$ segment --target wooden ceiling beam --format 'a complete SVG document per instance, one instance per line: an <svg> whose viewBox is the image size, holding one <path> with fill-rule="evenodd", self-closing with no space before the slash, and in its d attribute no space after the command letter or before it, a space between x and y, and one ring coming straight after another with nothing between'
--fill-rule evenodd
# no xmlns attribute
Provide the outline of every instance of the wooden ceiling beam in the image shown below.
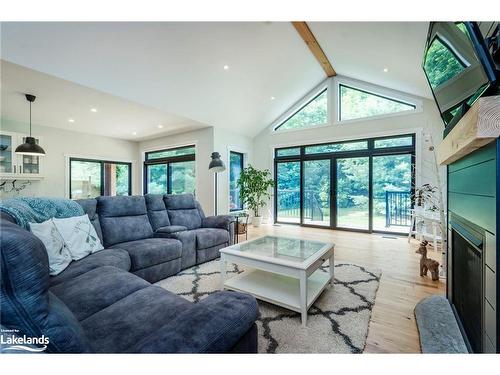
<svg viewBox="0 0 500 375"><path fill-rule="evenodd" d="M336 73L330 62L306 22L300 21L293 21L292 23L295 28L306 44L325 72L328 77L336 76Z"/></svg>

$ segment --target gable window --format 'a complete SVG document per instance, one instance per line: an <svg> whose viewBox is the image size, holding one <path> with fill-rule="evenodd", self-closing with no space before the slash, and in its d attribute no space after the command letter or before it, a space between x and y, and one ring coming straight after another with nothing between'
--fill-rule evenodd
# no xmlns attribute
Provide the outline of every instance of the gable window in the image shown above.
<svg viewBox="0 0 500 375"><path fill-rule="evenodd" d="M237 182L240 177L244 167L244 154L238 152L230 151L230 181L229 179L230 187L230 200L229 205L230 211L235 211L243 209L243 203L240 197L240 189L237 185Z"/></svg>
<svg viewBox="0 0 500 375"><path fill-rule="evenodd" d="M302 129L309 128L321 125L326 125L328 122L327 100L328 102L327 93L327 89L325 89L300 108L290 116L274 129L276 131Z"/></svg>
<svg viewBox="0 0 500 375"><path fill-rule="evenodd" d="M70 176L69 191L71 199L79 199L94 198L98 196L110 196L131 195L131 163L108 161L90 159L70 158L69 171Z"/></svg>
<svg viewBox="0 0 500 375"><path fill-rule="evenodd" d="M195 145L188 146L149 152L145 153L144 170L144 192L155 194L170 194L195 193Z"/></svg>
<svg viewBox="0 0 500 375"><path fill-rule="evenodd" d="M407 111L416 110L416 105L390 98L370 92L340 84L339 87L339 121L344 121L370 117Z"/></svg>

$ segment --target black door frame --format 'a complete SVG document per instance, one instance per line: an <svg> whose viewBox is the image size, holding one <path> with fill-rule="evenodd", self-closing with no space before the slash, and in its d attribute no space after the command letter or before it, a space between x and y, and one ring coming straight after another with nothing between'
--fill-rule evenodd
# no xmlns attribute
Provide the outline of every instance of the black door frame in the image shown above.
<svg viewBox="0 0 500 375"><path fill-rule="evenodd" d="M274 191L274 223L296 225L307 227L326 229L332 229L366 233L383 233L395 235L407 235L403 232L397 232L377 230L373 230L373 157L380 156L392 156L409 154L411 157L411 186L412 208L414 204L413 199L415 191L415 161L416 133L405 134L352 140L339 142L330 142L318 144L309 144L298 146L293 146L275 149L274 154L274 178L275 182ZM368 191L369 199L369 225L367 230L363 229L338 227L337 218L337 206L336 202L337 188L337 159L355 158L357 157L368 157L369 163L369 187ZM330 226L322 225L304 224L303 217L303 206L304 170L303 166L304 162L309 160L330 160ZM283 222L278 220L278 197L277 193L278 183L278 177L277 170L278 164L286 162L300 162L300 218L298 223ZM305 148L311 146L351 143L367 141L367 148L360 150L331 152L312 154L305 154ZM375 141L379 140L401 138L407 137L412 137L412 144L409 146L402 146L379 148L375 148ZM285 149L300 149L300 152L294 155L282 156L278 156L279 151Z"/></svg>

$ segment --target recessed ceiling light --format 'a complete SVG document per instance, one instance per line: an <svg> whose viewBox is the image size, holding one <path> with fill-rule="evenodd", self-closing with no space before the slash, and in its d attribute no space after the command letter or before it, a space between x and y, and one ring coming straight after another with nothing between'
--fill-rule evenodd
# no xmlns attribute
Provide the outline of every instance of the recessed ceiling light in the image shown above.
<svg viewBox="0 0 500 375"><path fill-rule="evenodd" d="M229 66L228 65L224 65L223 68L224 70L228 70L229 68Z"/></svg>
<svg viewBox="0 0 500 375"><path fill-rule="evenodd" d="M275 97L273 96L270 97L271 100L275 100Z"/></svg>
<svg viewBox="0 0 500 375"><path fill-rule="evenodd" d="M164 128L163 127L163 125L159 124L157 127L160 129Z"/></svg>
<svg viewBox="0 0 500 375"><path fill-rule="evenodd" d="M90 111L96 113L97 111L97 109L95 108L91 108Z"/></svg>
<svg viewBox="0 0 500 375"><path fill-rule="evenodd" d="M137 132L133 131L135 132L132 132L132 135L137 135Z"/></svg>
<svg viewBox="0 0 500 375"><path fill-rule="evenodd" d="M388 72L388 68L384 68L383 70L384 72Z"/></svg>
<svg viewBox="0 0 500 375"><path fill-rule="evenodd" d="M68 122L73 123L76 121L72 118L70 118L69 117Z"/></svg>

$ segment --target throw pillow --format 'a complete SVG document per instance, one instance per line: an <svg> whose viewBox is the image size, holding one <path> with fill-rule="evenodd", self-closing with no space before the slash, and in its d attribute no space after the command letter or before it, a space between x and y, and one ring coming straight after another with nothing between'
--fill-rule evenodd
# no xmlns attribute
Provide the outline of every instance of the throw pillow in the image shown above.
<svg viewBox="0 0 500 375"><path fill-rule="evenodd" d="M54 218L53 221L71 255L73 260L78 260L83 258L90 254L103 249L101 242L87 214L81 216L66 218Z"/></svg>
<svg viewBox="0 0 500 375"><path fill-rule="evenodd" d="M41 223L30 223L30 230L34 235L40 239L45 246L48 255L49 265L49 275L56 275L63 271L71 262L72 260L71 254L65 246L63 239L51 219Z"/></svg>

